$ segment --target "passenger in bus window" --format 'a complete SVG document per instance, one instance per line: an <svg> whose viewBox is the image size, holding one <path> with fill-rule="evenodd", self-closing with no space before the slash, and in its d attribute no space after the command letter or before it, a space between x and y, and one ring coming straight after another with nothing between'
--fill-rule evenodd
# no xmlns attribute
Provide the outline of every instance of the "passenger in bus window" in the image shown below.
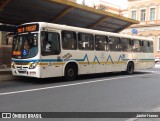
<svg viewBox="0 0 160 121"><path fill-rule="evenodd" d="M24 48L26 51L30 51L28 50L30 49L29 44L27 40L24 42Z"/></svg>
<svg viewBox="0 0 160 121"><path fill-rule="evenodd" d="M50 42L47 42L46 47L46 48L48 51L51 47L52 46L48 43Z"/></svg>
<svg viewBox="0 0 160 121"><path fill-rule="evenodd" d="M130 52L132 51L132 45L131 47L128 43L128 47L127 51Z"/></svg>
<svg viewBox="0 0 160 121"><path fill-rule="evenodd" d="M133 48L135 52L139 52L140 51L140 47L139 44L135 44L133 47Z"/></svg>
<svg viewBox="0 0 160 121"><path fill-rule="evenodd" d="M103 48L100 42L99 41L96 45L96 50L103 50Z"/></svg>
<svg viewBox="0 0 160 121"><path fill-rule="evenodd" d="M46 42L45 46L46 44L45 48L45 52L50 52L51 50L51 45L48 41L44 41Z"/></svg>
<svg viewBox="0 0 160 121"><path fill-rule="evenodd" d="M78 45L80 50L83 50L84 49L83 45L83 41L82 43L80 40Z"/></svg>
<svg viewBox="0 0 160 121"><path fill-rule="evenodd" d="M30 46L29 48L29 44L27 40L24 42L24 48L22 52L22 53L24 57L28 57Z"/></svg>

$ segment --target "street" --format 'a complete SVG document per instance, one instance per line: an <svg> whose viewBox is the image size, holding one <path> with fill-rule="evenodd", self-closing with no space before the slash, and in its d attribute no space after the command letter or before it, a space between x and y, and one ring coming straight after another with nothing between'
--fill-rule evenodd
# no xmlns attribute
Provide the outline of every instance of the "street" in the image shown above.
<svg viewBox="0 0 160 121"><path fill-rule="evenodd" d="M156 64L155 68L153 69L136 71L133 75L125 75L121 73L109 73L94 75L85 75L81 76L75 81L70 81L66 82L61 78L38 79L32 78L18 78L13 80L0 82L0 112L141 112L150 111L156 109L160 107L160 93L159 95L160 89L160 65ZM99 120L110 121L115 121L126 120L128 119L87 119L87 121ZM68 121L75 120L73 119L62 119ZM78 121L83 119L75 119ZM61 119L55 119L56 121Z"/></svg>

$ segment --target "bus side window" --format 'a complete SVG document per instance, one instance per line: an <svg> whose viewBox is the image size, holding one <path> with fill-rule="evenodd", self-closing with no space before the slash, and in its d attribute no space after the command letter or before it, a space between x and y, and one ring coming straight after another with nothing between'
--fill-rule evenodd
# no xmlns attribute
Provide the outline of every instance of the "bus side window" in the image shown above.
<svg viewBox="0 0 160 121"><path fill-rule="evenodd" d="M127 38L121 38L121 43L122 51L127 52L131 52L132 50L131 40Z"/></svg>
<svg viewBox="0 0 160 121"><path fill-rule="evenodd" d="M121 51L121 47L120 38L118 37L109 37L109 45L110 51Z"/></svg>
<svg viewBox="0 0 160 121"><path fill-rule="evenodd" d="M153 47L153 41L149 41L149 46L150 44L149 48L149 52L152 53L154 52Z"/></svg>
<svg viewBox="0 0 160 121"><path fill-rule="evenodd" d="M77 48L77 40L76 33L71 31L62 31L62 45L63 49L72 50L76 50Z"/></svg>
<svg viewBox="0 0 160 121"><path fill-rule="evenodd" d="M150 53L150 42L148 41L146 41L147 51L147 53Z"/></svg>
<svg viewBox="0 0 160 121"><path fill-rule="evenodd" d="M101 35L96 35L95 38L95 49L98 51L108 51L109 50L108 43L108 37Z"/></svg>
<svg viewBox="0 0 160 121"><path fill-rule="evenodd" d="M108 43L108 37L101 35L96 35L95 38L95 49L98 51L108 51L109 50Z"/></svg>
<svg viewBox="0 0 160 121"><path fill-rule="evenodd" d="M78 33L78 48L81 50L94 50L94 38L92 34L82 33Z"/></svg>
<svg viewBox="0 0 160 121"><path fill-rule="evenodd" d="M148 45L149 41L142 41L142 45L141 49L142 47L142 52L147 53L149 52L149 45L150 47L149 43Z"/></svg>
<svg viewBox="0 0 160 121"><path fill-rule="evenodd" d="M41 32L41 52L43 56L50 55L58 55L60 52L60 43L59 38L60 38L58 33L52 32L43 32L45 31Z"/></svg>
<svg viewBox="0 0 160 121"><path fill-rule="evenodd" d="M46 39L46 33L48 32L43 31L42 30L40 39L41 49L41 54L44 55L46 54L44 54L45 50L45 46L44 43Z"/></svg>
<svg viewBox="0 0 160 121"><path fill-rule="evenodd" d="M141 52L141 44L140 40L133 40L134 45L133 46L133 52Z"/></svg>

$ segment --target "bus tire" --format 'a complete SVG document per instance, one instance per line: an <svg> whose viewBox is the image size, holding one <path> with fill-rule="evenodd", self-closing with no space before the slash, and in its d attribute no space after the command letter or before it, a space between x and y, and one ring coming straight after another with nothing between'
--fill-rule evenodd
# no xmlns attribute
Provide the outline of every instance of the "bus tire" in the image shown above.
<svg viewBox="0 0 160 121"><path fill-rule="evenodd" d="M129 62L127 66L126 74L133 74L134 70L134 63L133 62Z"/></svg>
<svg viewBox="0 0 160 121"><path fill-rule="evenodd" d="M65 75L64 76L65 80L70 81L75 80L77 76L77 71L76 67L73 66L75 65L70 64L66 66L65 71Z"/></svg>

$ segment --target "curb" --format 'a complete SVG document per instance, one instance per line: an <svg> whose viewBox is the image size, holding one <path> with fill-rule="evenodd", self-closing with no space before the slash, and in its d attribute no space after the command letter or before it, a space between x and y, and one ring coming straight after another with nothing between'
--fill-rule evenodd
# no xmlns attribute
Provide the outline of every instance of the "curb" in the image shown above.
<svg viewBox="0 0 160 121"><path fill-rule="evenodd" d="M0 69L0 82L3 81L5 81L13 79L13 75L12 74L11 69Z"/></svg>
<svg viewBox="0 0 160 121"><path fill-rule="evenodd" d="M11 75L0 75L0 82L5 81L12 80L13 78L13 76Z"/></svg>
<svg viewBox="0 0 160 121"><path fill-rule="evenodd" d="M12 72L10 71L0 71L0 76L3 75L12 75Z"/></svg>

